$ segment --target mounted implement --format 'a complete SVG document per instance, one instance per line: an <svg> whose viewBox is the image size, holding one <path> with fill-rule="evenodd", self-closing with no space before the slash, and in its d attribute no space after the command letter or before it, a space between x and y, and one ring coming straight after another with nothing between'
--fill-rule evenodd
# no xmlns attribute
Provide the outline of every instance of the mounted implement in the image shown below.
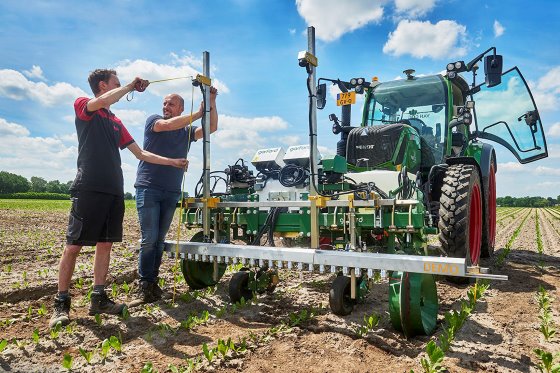
<svg viewBox="0 0 560 373"><path fill-rule="evenodd" d="M278 270L283 269L337 273L332 285L329 300L332 311L339 315L349 315L357 301L368 293L368 279L380 274L389 278L389 306L392 324L406 335L429 334L436 328L438 301L435 274L457 279L479 278L506 280L506 276L492 274L480 266L480 256L490 256L494 250L496 229L496 156L492 146L478 139L487 139L500 143L513 152L521 163L529 162L548 156L538 112L523 78L516 67L502 74L502 60L493 47L468 63L461 61L449 63L445 75L414 77L414 70L405 70L407 78L383 83L357 78L348 81L320 78L317 86L314 28L308 28L308 50L298 54L299 65L306 69L309 98L309 145L258 150L251 162L258 173L254 175L246 161L239 160L224 171L225 193L213 193L218 177L209 167L209 139L205 134L204 153L203 195L183 200L183 222L189 228L204 228L191 242L166 242L165 250L181 257L184 276L191 287L198 288L217 284L229 263L242 263L246 267L230 279L229 291L232 301L252 297L254 293L272 292L278 282ZM341 121L332 113L333 133L340 134L336 155L320 157L317 148L316 110L325 108L327 87L326 81L340 88L337 104L342 107ZM364 105L360 125L351 126L351 107L357 95L363 95ZM476 86L477 62L484 60L486 82ZM503 98L516 101L505 111L494 110ZM441 246L428 246L428 237L438 234ZM459 73L472 72L474 81L469 85Z"/></svg>

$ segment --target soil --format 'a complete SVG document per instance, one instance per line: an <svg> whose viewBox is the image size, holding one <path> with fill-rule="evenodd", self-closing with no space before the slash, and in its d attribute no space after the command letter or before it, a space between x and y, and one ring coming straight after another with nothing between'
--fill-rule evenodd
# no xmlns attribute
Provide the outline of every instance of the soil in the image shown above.
<svg viewBox="0 0 560 373"><path fill-rule="evenodd" d="M98 322L89 316L87 295L92 281L93 248L84 248L79 257L73 279L71 325L53 336L48 326L57 281L58 261L63 250L67 211L0 210L0 340L8 340L8 345L0 354L0 371L23 372L58 372L64 370L62 363L66 354L73 358L72 372L140 372L150 361L153 371L163 372L174 367L188 368L189 362L196 361L196 370L221 372L423 372L420 362L428 342L442 333L443 314L452 309L458 310L470 285L457 285L441 280L437 284L440 303L438 323L434 336L419 336L408 339L391 327L388 311L388 288L386 278L374 284L364 301L356 305L350 316L338 317L328 309L329 288L334 275L281 270L279 284L273 293L260 295L252 303L234 308L229 302L228 281L233 272L229 269L215 288L199 291L190 290L179 272L172 271L176 260L164 257L161 273L166 293L164 299L153 304L130 308L130 316L126 319L104 315ZM560 283L560 211L547 209L518 209L513 215L511 209L498 209L497 248L493 258L483 260L481 265L491 268L492 272L509 276L509 281L494 281L456 337L443 362L449 372L537 372L535 347L554 352L560 351L559 337L546 342L539 330L537 292L542 285L551 296L553 319L556 326L560 326L558 290ZM139 230L135 209L126 211L124 240L113 248L107 291L118 301L130 303L134 298ZM229 337L238 346L245 339L248 349L215 358L209 364L203 353L204 343L211 348ZM381 317L379 324L362 337L354 331L373 312ZM102 340L121 336L122 351L111 350L102 358ZM524 224L511 244L509 253L500 267L496 261L525 217ZM209 319L188 329L184 326L190 314L199 317L209 312ZM291 320L305 310L313 315L294 326ZM94 353L89 365L80 353L80 349ZM176 239L177 223L175 219L168 238ZM542 246L537 243L536 218L538 220ZM124 290L127 284L133 288L127 295Z"/></svg>

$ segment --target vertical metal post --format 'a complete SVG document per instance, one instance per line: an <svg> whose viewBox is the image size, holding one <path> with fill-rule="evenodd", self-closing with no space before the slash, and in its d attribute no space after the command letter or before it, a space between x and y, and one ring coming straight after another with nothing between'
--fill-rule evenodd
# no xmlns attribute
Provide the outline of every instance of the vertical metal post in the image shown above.
<svg viewBox="0 0 560 373"><path fill-rule="evenodd" d="M203 144L203 154L204 158L203 173L203 196L204 200L203 211L203 232L204 236L210 238L210 210L208 207L208 200L210 197L210 109L209 105L210 87L204 84L202 87L204 91L204 113L202 125L204 129ZM210 78L210 57L209 52L205 51L203 53L203 75Z"/></svg>
<svg viewBox="0 0 560 373"><path fill-rule="evenodd" d="M310 64L311 72L310 76L311 82L311 109L310 117L311 122L310 143L310 161L315 171L315 173L310 176L313 180L310 184L310 196L318 196L314 185L317 185L318 179L317 170L318 164L317 133L317 112L316 81L316 68ZM311 227L311 248L315 249L319 248L319 230L318 213L319 211L316 205L316 200L312 198L312 202L310 207ZM315 56L315 28L311 26L312 27L308 27L308 52Z"/></svg>

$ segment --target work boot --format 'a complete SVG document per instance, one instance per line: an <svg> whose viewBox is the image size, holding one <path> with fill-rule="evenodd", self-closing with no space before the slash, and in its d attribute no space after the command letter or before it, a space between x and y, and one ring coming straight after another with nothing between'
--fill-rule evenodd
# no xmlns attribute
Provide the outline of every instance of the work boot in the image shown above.
<svg viewBox="0 0 560 373"><path fill-rule="evenodd" d="M154 302L157 300L153 292L153 286L154 284L144 280L140 280L138 285L138 289L136 293L136 298L130 303L130 307L135 307L141 304L150 303Z"/></svg>
<svg viewBox="0 0 560 373"><path fill-rule="evenodd" d="M64 326L70 323L69 315L70 309L71 301L70 297L60 298L57 295L54 300L54 306L53 313L50 320L49 324L50 328L54 328L59 321L63 327Z"/></svg>
<svg viewBox="0 0 560 373"><path fill-rule="evenodd" d="M91 303L89 311L89 315L93 316L97 314L103 314L122 315L125 308L127 307L126 304L117 304L109 298L105 292L101 293L96 293L94 291L91 295Z"/></svg>
<svg viewBox="0 0 560 373"><path fill-rule="evenodd" d="M152 283L152 294L155 302L156 301L161 300L163 295L163 290L158 286L157 281L156 283Z"/></svg>

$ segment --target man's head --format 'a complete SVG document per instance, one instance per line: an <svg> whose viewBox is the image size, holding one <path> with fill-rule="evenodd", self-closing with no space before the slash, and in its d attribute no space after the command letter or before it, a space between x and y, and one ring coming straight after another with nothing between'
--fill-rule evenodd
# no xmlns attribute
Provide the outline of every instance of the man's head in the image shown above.
<svg viewBox="0 0 560 373"><path fill-rule="evenodd" d="M115 70L107 69L97 69L90 73L88 80L93 93L96 97L112 89L120 87L120 82L118 78Z"/></svg>
<svg viewBox="0 0 560 373"><path fill-rule="evenodd" d="M164 98L163 107L163 113L164 119L172 118L180 115L184 110L184 100L180 95L176 94L169 94Z"/></svg>

